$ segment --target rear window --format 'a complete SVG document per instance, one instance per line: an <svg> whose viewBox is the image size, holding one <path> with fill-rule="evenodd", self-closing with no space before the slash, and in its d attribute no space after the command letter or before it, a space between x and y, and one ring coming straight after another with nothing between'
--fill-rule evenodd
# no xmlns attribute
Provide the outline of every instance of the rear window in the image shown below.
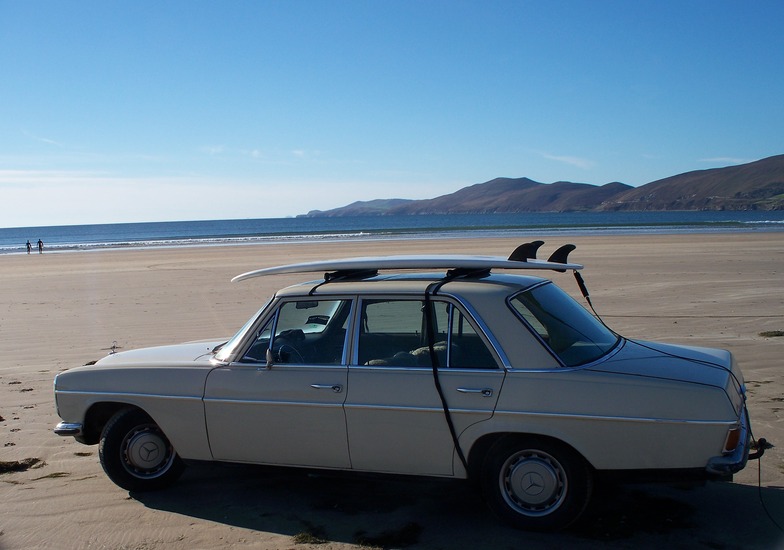
<svg viewBox="0 0 784 550"><path fill-rule="evenodd" d="M510 301L510 305L530 329L534 331L566 366L577 366L597 360L614 348L620 338L605 326L557 286L550 282L533 288L516 295Z"/></svg>

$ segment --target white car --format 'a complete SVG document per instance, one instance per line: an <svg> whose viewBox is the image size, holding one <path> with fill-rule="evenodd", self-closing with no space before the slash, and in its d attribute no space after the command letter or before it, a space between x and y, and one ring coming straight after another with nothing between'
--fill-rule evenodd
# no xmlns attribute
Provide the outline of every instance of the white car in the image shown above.
<svg viewBox="0 0 784 550"><path fill-rule="evenodd" d="M62 419L54 433L99 446L100 461L107 475L120 487L133 491L162 488L176 480L187 461L220 461L477 480L493 512L514 526L530 529L557 529L573 523L587 506L595 481L616 474L626 479L657 478L729 479L748 461L751 438L742 373L728 351L628 340L613 332L548 279L519 274L531 269L573 271L581 288L580 265L567 262L569 244L545 261L534 259L540 241L519 247L509 259L480 256L402 256L325 261L264 269L239 276L235 281L279 273L326 272L323 278L282 289L228 341L203 342L112 353L97 362L63 372L54 379L57 410Z"/></svg>

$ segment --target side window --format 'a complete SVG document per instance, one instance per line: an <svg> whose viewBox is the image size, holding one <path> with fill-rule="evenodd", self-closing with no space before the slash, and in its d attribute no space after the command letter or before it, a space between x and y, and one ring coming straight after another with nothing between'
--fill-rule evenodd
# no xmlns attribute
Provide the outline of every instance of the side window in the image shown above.
<svg viewBox="0 0 784 550"><path fill-rule="evenodd" d="M428 340L425 304L422 300L364 300L361 307L358 346L358 364L373 366L404 366L432 368L432 360ZM431 301L434 343L433 347L440 367L471 368L497 368L495 360L483 341L465 316L450 303L436 300Z"/></svg>
<svg viewBox="0 0 784 550"><path fill-rule="evenodd" d="M498 368L495 358L484 341L465 315L457 307L452 307L450 338L450 367L457 368L470 368L493 369Z"/></svg>
<svg viewBox="0 0 784 550"><path fill-rule="evenodd" d="M361 305L358 350L358 363L362 365L381 366L429 366L429 358L413 353L427 345L426 336L423 331L425 326L423 311L424 305L422 300L364 300Z"/></svg>
<svg viewBox="0 0 784 550"><path fill-rule="evenodd" d="M267 362L267 350L271 350L273 363L285 364L334 365L343 363L346 334L346 327L351 307L350 300L300 300L284 302L279 305L275 315L257 331L256 338L244 356L242 361L253 362Z"/></svg>

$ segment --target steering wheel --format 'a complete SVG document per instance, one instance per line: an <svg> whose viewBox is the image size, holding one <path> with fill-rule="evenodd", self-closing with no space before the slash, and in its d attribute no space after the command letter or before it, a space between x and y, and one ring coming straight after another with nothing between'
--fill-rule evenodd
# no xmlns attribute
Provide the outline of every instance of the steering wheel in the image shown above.
<svg viewBox="0 0 784 550"><path fill-rule="evenodd" d="M294 347L288 344L281 344L277 352L277 356L280 362L290 364L304 364L305 362L301 353Z"/></svg>

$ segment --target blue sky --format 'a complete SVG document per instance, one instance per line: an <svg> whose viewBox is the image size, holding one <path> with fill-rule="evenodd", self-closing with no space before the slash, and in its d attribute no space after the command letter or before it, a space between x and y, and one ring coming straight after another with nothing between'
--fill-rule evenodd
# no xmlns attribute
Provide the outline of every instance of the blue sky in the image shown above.
<svg viewBox="0 0 784 550"><path fill-rule="evenodd" d="M376 198L430 198L497 177L527 177L546 183L563 180L597 184L619 181L635 186L683 172L747 162L784 153L784 3L777 1L413 1L149 1L79 2L0 0L0 227L171 220L284 217Z"/></svg>

